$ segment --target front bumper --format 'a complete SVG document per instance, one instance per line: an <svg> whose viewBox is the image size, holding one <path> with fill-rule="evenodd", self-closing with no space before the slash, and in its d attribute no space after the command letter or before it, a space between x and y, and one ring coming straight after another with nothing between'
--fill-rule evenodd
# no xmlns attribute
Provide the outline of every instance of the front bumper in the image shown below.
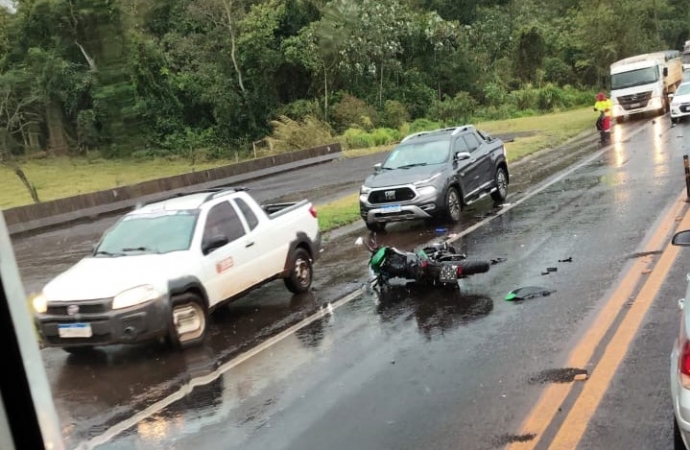
<svg viewBox="0 0 690 450"><path fill-rule="evenodd" d="M613 118L618 119L622 117L626 117L644 113L649 112L653 112L658 111L664 108L664 104L663 100L659 97L652 97L646 104L646 105L635 108L626 109L623 105L619 104L614 104L613 111Z"/></svg>
<svg viewBox="0 0 690 450"><path fill-rule="evenodd" d="M676 106L672 105L671 108L670 114L671 118L675 119L690 116L690 105L680 105ZM682 110L687 108L687 110L685 111Z"/></svg>
<svg viewBox="0 0 690 450"><path fill-rule="evenodd" d="M415 197L410 200L402 201L397 202L393 201L385 203L369 203L370 194L360 194L360 214L363 220L369 223L381 223L432 218L436 214L441 211L443 203L442 192L436 188L433 192L420 192L416 186L402 186L412 189L415 193ZM397 187L377 188L376 191L400 188L398 185Z"/></svg>
<svg viewBox="0 0 690 450"><path fill-rule="evenodd" d="M48 313L35 315L35 322L45 346L52 347L99 346L117 344L128 344L142 342L166 336L168 332L171 314L167 296L142 304L113 311L110 306L111 301L73 302L50 302ZM59 326L68 324L87 324L93 334L89 337L60 337ZM67 315L66 311L70 305L76 305L86 312L73 315Z"/></svg>

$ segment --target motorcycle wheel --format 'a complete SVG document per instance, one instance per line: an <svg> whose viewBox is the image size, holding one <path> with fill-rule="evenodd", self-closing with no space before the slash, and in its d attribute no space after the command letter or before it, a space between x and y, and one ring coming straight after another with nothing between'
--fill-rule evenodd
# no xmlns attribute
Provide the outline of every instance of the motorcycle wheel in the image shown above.
<svg viewBox="0 0 690 450"><path fill-rule="evenodd" d="M487 273L490 269L490 262L486 261L462 261L462 263L458 266L460 270L459 273L460 276L466 276L481 273Z"/></svg>

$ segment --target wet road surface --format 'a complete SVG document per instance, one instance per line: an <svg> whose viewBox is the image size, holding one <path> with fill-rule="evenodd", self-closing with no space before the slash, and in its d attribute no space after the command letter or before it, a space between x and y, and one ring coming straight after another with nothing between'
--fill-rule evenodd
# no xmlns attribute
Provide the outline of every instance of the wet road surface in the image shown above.
<svg viewBox="0 0 690 450"><path fill-rule="evenodd" d="M669 122L622 124L622 143L464 237L456 244L474 258L507 258L488 273L462 281L462 291L420 292L399 288L383 299L369 291L338 308L328 307L366 280L366 253L352 248L353 235L328 242L316 276L315 293L291 298L279 282L266 286L219 312L206 347L177 355L158 345L107 349L93 359L78 359L49 348L43 351L66 438L72 447L83 439L94 438L200 377L220 375L167 407L153 409L102 448L429 448L498 448L514 434L542 387L532 381L545 371L560 368L573 336L589 318L662 209L683 189L682 155L690 140L684 136L685 125L669 129ZM16 242L18 259L28 287L37 286L76 260L108 223L96 223L68 233L59 231ZM380 241L408 249L434 238L433 228L420 223L395 226ZM228 370L221 366L319 310L325 316ZM639 351L667 364L670 347L652 326L644 328ZM664 368L645 371L636 388L663 400L668 379ZM502 301L508 291L524 285L539 285L555 292L550 296L518 303ZM476 206L452 232L461 231L496 212L490 203ZM526 163L521 176L514 179L519 192L508 199L517 202L540 177ZM42 264L29 264L43 241L53 243ZM612 391L611 414L620 413L630 387L622 386L623 405ZM670 433L654 427L650 442L670 443ZM551 171L573 161L554 158ZM672 322L672 310L651 321ZM603 428L615 448L619 441L608 427ZM628 424L647 417L630 411ZM669 424L662 407L654 420ZM559 270L544 277L541 272L555 265ZM630 138L627 134L641 125L644 131ZM572 255L573 263L557 262Z"/></svg>

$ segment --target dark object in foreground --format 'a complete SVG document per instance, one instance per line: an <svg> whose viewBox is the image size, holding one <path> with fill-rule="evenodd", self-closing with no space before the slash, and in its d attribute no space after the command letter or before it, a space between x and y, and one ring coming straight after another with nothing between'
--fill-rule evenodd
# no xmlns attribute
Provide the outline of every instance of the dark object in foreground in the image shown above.
<svg viewBox="0 0 690 450"><path fill-rule="evenodd" d="M529 286L514 290L507 295L505 299L507 301L517 301L530 299L540 297L545 297L550 295L555 292L542 287Z"/></svg>

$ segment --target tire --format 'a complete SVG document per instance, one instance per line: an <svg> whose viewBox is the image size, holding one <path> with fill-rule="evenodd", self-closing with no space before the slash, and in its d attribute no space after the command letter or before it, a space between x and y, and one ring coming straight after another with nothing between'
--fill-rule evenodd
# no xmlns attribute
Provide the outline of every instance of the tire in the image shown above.
<svg viewBox="0 0 690 450"><path fill-rule="evenodd" d="M386 224L385 222L369 222L365 221L366 226L370 231L377 232L381 232L385 230Z"/></svg>
<svg viewBox="0 0 690 450"><path fill-rule="evenodd" d="M481 273L487 273L490 269L490 262L486 261L464 261L458 266L459 270L459 275L463 276L476 274Z"/></svg>
<svg viewBox="0 0 690 450"><path fill-rule="evenodd" d="M455 223L459 222L461 213L462 205L459 193L457 188L451 186L448 190L445 197L445 213L446 217L450 222Z"/></svg>
<svg viewBox="0 0 690 450"><path fill-rule="evenodd" d="M678 124L679 122L679 118L675 118L671 117L671 122L674 124Z"/></svg>
<svg viewBox="0 0 690 450"><path fill-rule="evenodd" d="M497 190L491 194L492 199L497 203L501 203L505 201L507 194L508 179L507 175L505 171L501 166L496 170L495 179L495 183Z"/></svg>
<svg viewBox="0 0 690 450"><path fill-rule="evenodd" d="M208 311L202 298L194 292L187 292L182 294L173 296L171 300L171 312L169 326L169 333L168 338L171 345L175 348L181 350L201 345L204 341L207 335L209 318ZM191 322L193 323L186 323L182 321Z"/></svg>
<svg viewBox="0 0 690 450"><path fill-rule="evenodd" d="M674 431L673 436L674 444L673 446L674 450L687 450L687 449L681 435L679 427L677 423L677 420L674 414Z"/></svg>
<svg viewBox="0 0 690 450"><path fill-rule="evenodd" d="M312 261L310 256L307 251L301 248L297 248L293 253L291 257L288 276L284 280L286 286L289 291L295 294L307 293L311 287L313 275Z"/></svg>

